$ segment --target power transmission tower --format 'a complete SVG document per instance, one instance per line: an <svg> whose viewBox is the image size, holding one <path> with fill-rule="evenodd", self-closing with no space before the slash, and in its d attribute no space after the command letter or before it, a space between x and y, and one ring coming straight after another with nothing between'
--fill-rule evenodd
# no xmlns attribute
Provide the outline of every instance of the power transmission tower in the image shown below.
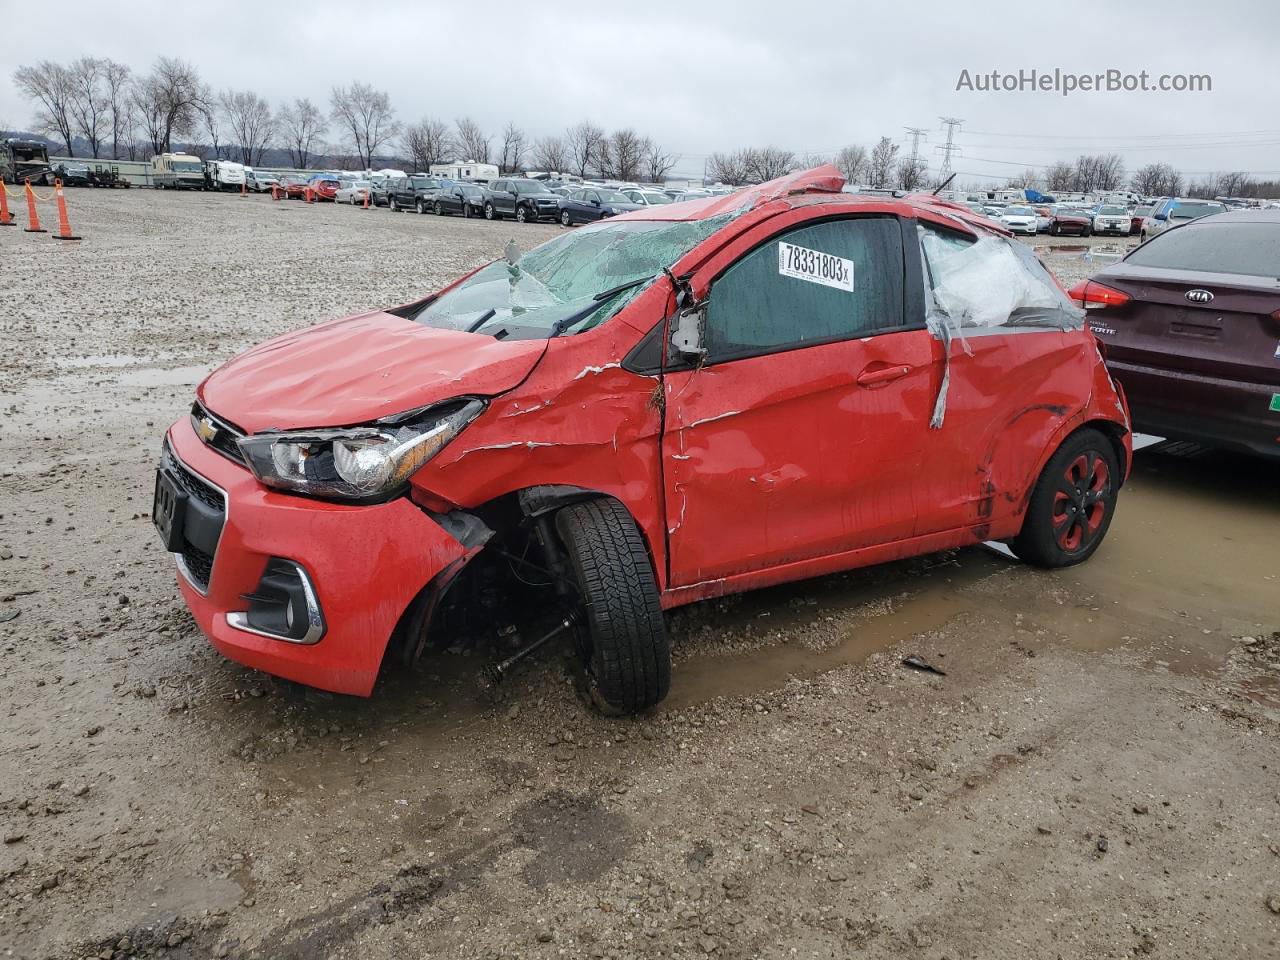
<svg viewBox="0 0 1280 960"><path fill-rule="evenodd" d="M941 147L943 159L940 175L940 180L945 181L952 171L952 155L961 152L961 148L954 143L955 133L963 122L961 118L941 117L942 122L947 130L947 137L945 145Z"/></svg>

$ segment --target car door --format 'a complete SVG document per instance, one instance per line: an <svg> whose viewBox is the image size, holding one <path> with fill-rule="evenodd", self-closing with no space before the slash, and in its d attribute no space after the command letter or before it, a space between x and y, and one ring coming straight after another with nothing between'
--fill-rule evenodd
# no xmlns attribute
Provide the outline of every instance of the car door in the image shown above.
<svg viewBox="0 0 1280 960"><path fill-rule="evenodd" d="M915 529L917 479L933 393L929 336L920 322L912 329L906 321L905 254L900 220L891 216L853 217L812 223L813 210L796 210L756 228L715 257L694 276L694 290L711 281L705 308L706 358L700 365L665 371L664 489L671 585L682 586L911 537Z"/></svg>

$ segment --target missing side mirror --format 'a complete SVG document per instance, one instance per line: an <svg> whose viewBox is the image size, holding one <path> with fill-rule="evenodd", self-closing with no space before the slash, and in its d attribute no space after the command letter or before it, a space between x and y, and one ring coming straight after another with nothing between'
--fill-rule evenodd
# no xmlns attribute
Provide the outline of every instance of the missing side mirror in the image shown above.
<svg viewBox="0 0 1280 960"><path fill-rule="evenodd" d="M678 313L672 328L671 339L671 347L681 359L695 362L704 358L707 352L704 339L705 314L705 305L701 304Z"/></svg>

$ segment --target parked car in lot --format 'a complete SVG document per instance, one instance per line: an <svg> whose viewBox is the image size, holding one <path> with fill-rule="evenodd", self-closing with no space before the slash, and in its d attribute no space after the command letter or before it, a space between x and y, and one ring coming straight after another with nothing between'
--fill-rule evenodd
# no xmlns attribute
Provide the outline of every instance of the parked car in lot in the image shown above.
<svg viewBox="0 0 1280 960"><path fill-rule="evenodd" d="M437 214L459 214L465 217L482 216L484 212L485 190L477 184L467 183L454 183L436 192L433 203L433 212Z"/></svg>
<svg viewBox="0 0 1280 960"><path fill-rule="evenodd" d="M1131 212L1130 235L1140 235L1145 219L1150 216L1153 209L1153 205L1138 205Z"/></svg>
<svg viewBox="0 0 1280 960"><path fill-rule="evenodd" d="M54 176L61 181L63 186L91 186L91 172L88 164L72 161L64 161L52 167Z"/></svg>
<svg viewBox="0 0 1280 960"><path fill-rule="evenodd" d="M1047 206L1037 206L1032 208L1036 216L1037 229L1037 233L1043 233L1048 231L1051 221L1052 209Z"/></svg>
<svg viewBox="0 0 1280 960"><path fill-rule="evenodd" d="M633 188L620 191L632 202L640 206L664 205L674 202L670 196L660 190L640 189Z"/></svg>
<svg viewBox="0 0 1280 960"><path fill-rule="evenodd" d="M342 184L338 179L326 176L314 176L308 182L314 198L317 202L324 201L335 201L338 192Z"/></svg>
<svg viewBox="0 0 1280 960"><path fill-rule="evenodd" d="M286 198L301 200L305 199L307 189L310 181L305 177L298 176L286 178L282 185Z"/></svg>
<svg viewBox="0 0 1280 960"><path fill-rule="evenodd" d="M256 171L246 167L246 188L253 192L269 192L273 186L280 187L280 180L276 176Z"/></svg>
<svg viewBox="0 0 1280 960"><path fill-rule="evenodd" d="M1032 208L1023 206L1010 206L1005 208L999 216L999 220L1010 232L1026 234L1034 236L1038 230L1038 221L1036 213Z"/></svg>
<svg viewBox="0 0 1280 960"><path fill-rule="evenodd" d="M1087 309L1091 331L1106 345L1107 366L1129 396L1135 429L1159 436L1221 445L1271 457L1280 455L1280 211L1238 211L1193 220L1164 231L1073 289L1070 295Z"/></svg>
<svg viewBox="0 0 1280 960"><path fill-rule="evenodd" d="M376 176L371 179L371 192L370 201L372 206L388 206L389 202L390 189L400 177Z"/></svg>
<svg viewBox="0 0 1280 960"><path fill-rule="evenodd" d="M485 192L484 214L487 219L500 219L511 216L519 222L535 222L540 220L555 219L559 216L561 197L549 190L544 182L532 179L511 178L494 180Z"/></svg>
<svg viewBox="0 0 1280 960"><path fill-rule="evenodd" d="M1158 234L1166 229L1192 220L1225 212L1227 208L1219 202L1176 198L1163 198L1153 209L1150 217L1144 219L1140 235L1144 240Z"/></svg>
<svg viewBox="0 0 1280 960"><path fill-rule="evenodd" d="M1077 235L1088 238L1092 232L1093 218L1091 212L1075 208L1059 206L1054 208L1050 218L1048 233L1055 236L1066 235Z"/></svg>
<svg viewBox="0 0 1280 960"><path fill-rule="evenodd" d="M620 192L603 188L586 188L574 192L560 201L559 220L565 226L590 222L644 208L642 206Z"/></svg>
<svg viewBox="0 0 1280 960"><path fill-rule="evenodd" d="M1093 217L1092 226L1093 233L1101 235L1106 234L1111 234L1127 236L1131 233L1132 219L1127 208L1122 206L1110 206L1104 205L1099 208Z"/></svg>
<svg viewBox="0 0 1280 960"><path fill-rule="evenodd" d="M344 181L341 187L336 191L335 201L339 203L347 203L352 205L363 204L372 187L370 181L356 180L354 181Z"/></svg>
<svg viewBox="0 0 1280 960"><path fill-rule="evenodd" d="M424 214L431 208L437 191L451 182L439 178L415 175L401 178L394 178L387 181L387 190L388 206L392 211L413 210L420 214Z"/></svg>
<svg viewBox="0 0 1280 960"><path fill-rule="evenodd" d="M383 665L411 663L433 645L502 636L527 654L548 636L575 640L587 690L610 711L638 711L664 699L671 677L663 611L700 599L990 540L1007 541L1026 562L1049 568L1084 562L1104 541L1129 464L1128 415L1078 311L1031 252L994 225L925 197L868 199L842 194L840 172L830 165L701 202L651 207L562 234L520 257L511 242L506 256L414 302L286 334L221 365L197 387L193 411L168 428L155 481L154 521L195 621L221 653L249 666L324 689L368 696ZM964 329L975 332L964 351L943 348Z"/></svg>

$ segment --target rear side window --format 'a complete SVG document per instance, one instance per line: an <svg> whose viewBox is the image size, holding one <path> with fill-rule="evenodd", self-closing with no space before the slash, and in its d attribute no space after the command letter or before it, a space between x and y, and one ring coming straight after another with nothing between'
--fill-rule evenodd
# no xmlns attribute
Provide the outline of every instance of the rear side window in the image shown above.
<svg viewBox="0 0 1280 960"><path fill-rule="evenodd" d="M825 222L794 230L768 241L733 264L713 285L706 314L708 359L714 362L859 336L903 326L903 259L901 231L897 218L868 218Z"/></svg>
<svg viewBox="0 0 1280 960"><path fill-rule="evenodd" d="M1280 275L1280 223L1260 222L1255 223L1241 222L1217 223L1207 221L1160 233L1128 256L1125 262L1137 265L1195 271L1273 277Z"/></svg>

